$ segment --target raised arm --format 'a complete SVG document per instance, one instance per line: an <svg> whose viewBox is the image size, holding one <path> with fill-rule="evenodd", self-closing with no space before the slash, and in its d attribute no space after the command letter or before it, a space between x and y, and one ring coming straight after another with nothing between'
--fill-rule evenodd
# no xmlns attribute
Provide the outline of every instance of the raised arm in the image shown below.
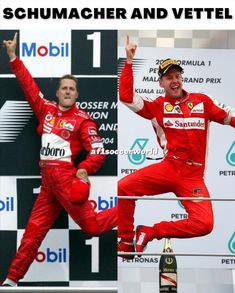
<svg viewBox="0 0 235 293"><path fill-rule="evenodd" d="M127 36L126 41L126 48L125 46L126 54L126 61L123 69L122 70L119 82L119 98L121 102L122 102L130 109L134 112L143 117L147 119L152 119L154 116L155 107L153 102L148 101L144 100L141 96L135 94L134 91L134 79L132 67L133 60L136 53L137 45L133 43L130 42L129 36Z"/></svg>
<svg viewBox="0 0 235 293"><path fill-rule="evenodd" d="M124 102L125 103L132 103L133 101L134 91L133 87L134 81L133 75L132 66L133 59L135 55L137 47L137 45L130 43L129 36L127 36L126 41L126 48L125 46L126 54L126 62L123 69L120 77L119 90L119 95L120 101Z"/></svg>
<svg viewBox="0 0 235 293"><path fill-rule="evenodd" d="M32 109L35 113L38 119L42 117L45 110L48 104L48 102L47 101L43 99L43 95L40 91L36 83L31 75L21 60L17 57L16 53L17 39L18 33L15 33L15 34L12 40L4 40L3 42L3 46L6 50L7 54L8 54L12 71L15 75L24 93L24 94Z"/></svg>
<svg viewBox="0 0 235 293"><path fill-rule="evenodd" d="M127 35L126 40L126 45L125 49L126 51L126 61L128 64L132 64L136 51L137 47L137 45L131 42L130 41L129 35Z"/></svg>
<svg viewBox="0 0 235 293"><path fill-rule="evenodd" d="M6 48L7 53L9 57L10 62L14 61L16 58L16 53L17 39L18 33L16 32L12 40L4 40L3 43L3 47Z"/></svg>

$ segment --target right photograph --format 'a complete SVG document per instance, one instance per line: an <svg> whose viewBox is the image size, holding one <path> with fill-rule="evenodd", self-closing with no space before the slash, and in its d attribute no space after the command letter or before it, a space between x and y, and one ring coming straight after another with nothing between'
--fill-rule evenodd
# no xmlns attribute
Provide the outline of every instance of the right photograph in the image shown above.
<svg viewBox="0 0 235 293"><path fill-rule="evenodd" d="M234 283L235 273L235 213L234 179L235 173L235 103L233 90L235 63L235 31L217 30L119 30L118 35L118 156L118 267L119 293L154 293L158 292L199 293L235 293Z"/></svg>

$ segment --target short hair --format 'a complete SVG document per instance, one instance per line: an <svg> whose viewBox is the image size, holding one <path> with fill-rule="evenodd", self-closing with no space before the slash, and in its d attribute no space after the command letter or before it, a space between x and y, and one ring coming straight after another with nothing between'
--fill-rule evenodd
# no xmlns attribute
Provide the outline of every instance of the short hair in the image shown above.
<svg viewBox="0 0 235 293"><path fill-rule="evenodd" d="M75 76L70 74L65 74L67 75L63 75L59 80L57 86L57 90L58 90L61 84L61 81L64 79L70 79L74 81L75 82L77 91L78 91L78 80Z"/></svg>

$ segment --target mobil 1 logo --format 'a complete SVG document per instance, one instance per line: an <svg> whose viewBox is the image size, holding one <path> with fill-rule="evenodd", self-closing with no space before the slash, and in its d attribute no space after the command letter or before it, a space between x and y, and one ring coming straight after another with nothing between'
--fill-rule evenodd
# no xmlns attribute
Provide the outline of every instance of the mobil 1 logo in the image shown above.
<svg viewBox="0 0 235 293"><path fill-rule="evenodd" d="M69 280L104 280L117 281L117 266L116 243L116 230L112 230L103 234L98 237L91 237L87 235L81 230L70 230L69 240L70 242L69 246L70 256L70 273Z"/></svg>
<svg viewBox="0 0 235 293"><path fill-rule="evenodd" d="M72 74L77 75L116 75L117 73L116 69L117 55L117 31L107 30L95 31L91 30L87 31L79 30L72 30L72 53L71 62Z"/></svg>

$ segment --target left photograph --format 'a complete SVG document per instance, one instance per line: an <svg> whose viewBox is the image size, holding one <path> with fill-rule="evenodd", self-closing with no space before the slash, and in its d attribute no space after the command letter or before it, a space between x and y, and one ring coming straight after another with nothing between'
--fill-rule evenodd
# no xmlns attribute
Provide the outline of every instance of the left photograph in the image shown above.
<svg viewBox="0 0 235 293"><path fill-rule="evenodd" d="M0 30L0 39L2 48L0 52L0 188L0 280L3 286L57 286L91 288L105 288L111 292L117 292L117 256L116 252L117 234L117 198L116 194L117 170L117 31L69 30L62 31Z"/></svg>

